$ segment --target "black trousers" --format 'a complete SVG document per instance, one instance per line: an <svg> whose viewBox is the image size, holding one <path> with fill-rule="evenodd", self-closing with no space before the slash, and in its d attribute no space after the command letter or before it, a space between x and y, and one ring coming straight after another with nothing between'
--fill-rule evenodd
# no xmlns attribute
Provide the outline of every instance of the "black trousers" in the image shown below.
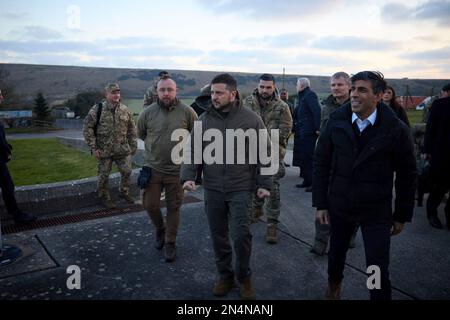
<svg viewBox="0 0 450 320"><path fill-rule="evenodd" d="M391 230L392 224L385 222L361 222L360 225L364 243L366 263L366 267L373 266L379 266L381 275L380 279L381 289L370 289L370 300L391 300L391 287L389 277L390 244ZM330 214L330 248L328 256L328 271L329 281L341 282L343 278L343 274L349 243L358 223L348 221L334 214Z"/></svg>
<svg viewBox="0 0 450 320"><path fill-rule="evenodd" d="M15 187L6 163L0 163L0 186L2 191L2 195L5 206L9 214L14 215L18 214L20 211L17 204L15 197L14 192Z"/></svg>

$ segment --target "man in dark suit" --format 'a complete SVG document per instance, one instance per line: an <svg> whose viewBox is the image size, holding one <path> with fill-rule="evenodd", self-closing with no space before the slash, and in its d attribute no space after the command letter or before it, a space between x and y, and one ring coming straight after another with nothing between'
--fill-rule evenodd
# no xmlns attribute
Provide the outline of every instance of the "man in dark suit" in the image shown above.
<svg viewBox="0 0 450 320"><path fill-rule="evenodd" d="M410 222L413 214L416 178L417 173L412 141L407 126L399 120L390 108L381 102L382 97L387 84L379 72L364 71L356 74L351 78L351 102L334 111L320 136L315 152L313 180L313 206L317 208L316 217L323 224L330 224L330 249L328 257L328 284L326 299L339 299L347 251L352 234L359 222L364 242L367 267L377 267L380 285L370 289L370 299L375 300L391 300L391 291L388 268L389 264L390 236L401 232L405 222ZM392 214L392 194L395 173L395 208Z"/></svg>
<svg viewBox="0 0 450 320"><path fill-rule="evenodd" d="M430 172L432 184L429 197L427 201L427 216L431 226L435 228L442 229L442 224L438 217L438 213L437 209L442 201L444 196L450 189L450 97L450 84L446 84L442 89L441 94L441 98L434 101L432 105L430 115L427 123L425 137L424 148L431 165ZM450 231L450 198L449 198L444 209L446 218L446 226Z"/></svg>
<svg viewBox="0 0 450 320"><path fill-rule="evenodd" d="M14 219L17 224L28 224L36 220L36 217L29 213L24 212L19 209L15 198L14 191L14 184L9 172L7 165L7 163L11 158L12 146L7 142L3 125L0 120L0 184L2 195L7 211L11 215L13 215ZM0 104L4 100L3 96L0 89Z"/></svg>

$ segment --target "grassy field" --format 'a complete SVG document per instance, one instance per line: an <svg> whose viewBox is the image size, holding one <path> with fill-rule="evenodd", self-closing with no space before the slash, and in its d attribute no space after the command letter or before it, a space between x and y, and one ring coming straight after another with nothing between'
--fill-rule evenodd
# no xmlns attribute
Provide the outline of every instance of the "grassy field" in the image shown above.
<svg viewBox="0 0 450 320"><path fill-rule="evenodd" d="M63 129L57 128L53 128L35 127L29 127L25 128L5 128L6 134L12 134L23 133L27 134L36 133L46 133L48 132L61 130Z"/></svg>
<svg viewBox="0 0 450 320"><path fill-rule="evenodd" d="M15 183L18 186L58 182L96 176L97 174L97 166L95 158L86 153L81 152L65 146L61 144L55 139L21 139L8 141L13 145L13 160L8 163L9 169ZM117 172L117 168L113 167L113 172Z"/></svg>
<svg viewBox="0 0 450 320"><path fill-rule="evenodd" d="M408 110L407 113L407 115L411 125L422 122L423 111L415 110Z"/></svg>

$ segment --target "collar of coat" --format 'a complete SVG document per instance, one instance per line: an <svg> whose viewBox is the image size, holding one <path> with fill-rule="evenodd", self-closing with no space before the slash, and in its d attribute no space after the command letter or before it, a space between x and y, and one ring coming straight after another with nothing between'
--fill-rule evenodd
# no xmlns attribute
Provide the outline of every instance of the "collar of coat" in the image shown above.
<svg viewBox="0 0 450 320"><path fill-rule="evenodd" d="M241 98L239 92L237 92L236 99L233 106L230 111L228 115L228 118L230 118L237 114L242 108L243 107ZM213 104L211 103L208 107L206 111L207 114L211 114L216 116L222 118L222 117L219 113L215 108Z"/></svg>
<svg viewBox="0 0 450 320"><path fill-rule="evenodd" d="M344 105L350 102L350 98L349 98L342 104L338 104L336 98L335 99L331 93L323 102L324 106L325 105L336 107L339 107Z"/></svg>
<svg viewBox="0 0 450 320"><path fill-rule="evenodd" d="M400 132L402 126L406 126L399 120L391 109L382 102L377 105L377 114L376 125L378 128L376 135L366 146L359 155L354 164L354 168L386 145L392 142L391 135L395 132ZM352 142L355 148L357 143L351 121L352 117L351 103L349 102L336 110L330 115L329 126L332 122L334 127L339 128L343 130Z"/></svg>

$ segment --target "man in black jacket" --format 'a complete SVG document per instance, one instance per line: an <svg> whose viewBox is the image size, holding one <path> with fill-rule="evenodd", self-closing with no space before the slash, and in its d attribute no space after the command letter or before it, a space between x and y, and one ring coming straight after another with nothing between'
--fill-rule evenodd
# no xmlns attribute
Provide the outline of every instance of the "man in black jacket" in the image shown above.
<svg viewBox="0 0 450 320"><path fill-rule="evenodd" d="M388 268L389 264L390 236L401 232L405 222L410 222L413 214L416 178L417 173L412 143L407 126L398 119L390 108L380 102L387 84L379 72L363 71L352 76L351 102L332 113L324 131L320 136L314 159L313 194L313 206L317 208L316 218L322 223L331 223L330 250L328 260L328 284L326 299L339 299L345 261L350 239L358 222L364 239L367 267L374 265L380 277L380 285L370 289L371 300L391 300L391 292ZM392 195L394 175L395 172L395 208L392 214Z"/></svg>
<svg viewBox="0 0 450 320"><path fill-rule="evenodd" d="M434 101L432 105L431 110L427 124L424 144L425 152L430 160L431 165L430 170L432 185L427 203L427 216L431 226L439 229L443 228L442 224L438 217L438 213L437 209L442 201L444 196L450 189L450 171L449 167L450 159L450 84L446 84L442 89L441 94L441 98ZM450 198L449 198L444 209L446 218L446 226L450 231Z"/></svg>
<svg viewBox="0 0 450 320"><path fill-rule="evenodd" d="M15 198L14 191L14 184L10 174L7 166L7 162L11 159L12 146L7 142L3 125L0 120L0 186L2 191L2 195L7 212L11 215L13 215L14 219L17 224L28 224L36 220L36 217L31 214L24 212L19 209ZM0 89L0 104L3 100L4 99Z"/></svg>

